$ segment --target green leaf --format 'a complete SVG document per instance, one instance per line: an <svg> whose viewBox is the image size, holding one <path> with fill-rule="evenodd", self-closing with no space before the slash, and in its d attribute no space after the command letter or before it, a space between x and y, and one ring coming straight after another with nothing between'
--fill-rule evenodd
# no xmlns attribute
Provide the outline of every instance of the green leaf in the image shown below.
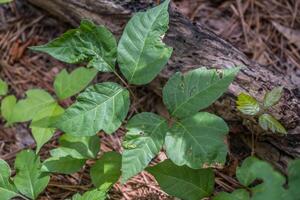
<svg viewBox="0 0 300 200"><path fill-rule="evenodd" d="M128 179L142 171L159 152L163 145L165 136L168 129L168 125L165 119L155 114L151 113L141 113L136 115L128 122L127 126L128 132L127 132L123 143L124 149L122 156L122 178L121 182L125 183Z"/></svg>
<svg viewBox="0 0 300 200"><path fill-rule="evenodd" d="M83 67L79 67L73 71L69 74L65 69L63 70L55 77L54 86L55 91L59 99L65 99L72 96L76 94L82 90L93 80L97 73L98 72L94 69L88 69Z"/></svg>
<svg viewBox="0 0 300 200"><path fill-rule="evenodd" d="M237 173L236 175L238 179L243 185L251 187L252 195L251 200L265 200L269 199L276 200L281 200L283 195L285 191L283 187L282 187L285 182L285 178L281 174L274 170L272 166L268 162L261 161L254 157L248 157L243 163L241 167L237 169ZM257 179L262 180L263 182L253 187L249 186Z"/></svg>
<svg viewBox="0 0 300 200"><path fill-rule="evenodd" d="M90 66L95 68L100 71L105 72L110 72L114 71L115 64L117 52L117 44L115 39L111 32L103 26L97 26L90 21L82 20L79 28L68 31L58 38L52 41L47 44L41 46L31 47L31 49L47 53L53 57L61 61L68 63L80 63L84 61L88 61L88 67Z"/></svg>
<svg viewBox="0 0 300 200"><path fill-rule="evenodd" d="M33 125L34 123L35 122L48 117L58 116L62 114L64 111L64 109L55 102L52 103L47 105L39 110L33 118L30 126L32 133L37 145L36 152L38 153L43 145L50 140L53 135L55 132L55 128L45 128L37 127Z"/></svg>
<svg viewBox="0 0 300 200"><path fill-rule="evenodd" d="M119 42L118 47L118 61L121 71L128 81L130 83L140 85L148 83L154 79L167 63L172 53L172 48L165 45L161 40L168 29L169 18L168 7L170 0L166 0L164 3L145 12L139 12L132 17L127 24Z"/></svg>
<svg viewBox="0 0 300 200"><path fill-rule="evenodd" d="M15 166L17 173L15 177L14 178L14 183L19 192L32 199L36 199L41 192L45 189L50 179L50 177L43 174L42 175L41 169L40 171L41 165L40 160L38 156L36 156L34 152L30 150L24 150L17 155L15 162Z"/></svg>
<svg viewBox="0 0 300 200"><path fill-rule="evenodd" d="M23 122L27 121L32 120L35 114L46 106L54 102L56 102L55 101L50 94L43 90L37 89L31 89L33 90L28 90L26 93L27 98L23 100L18 101L16 105L14 106L13 113L11 117L12 122Z"/></svg>
<svg viewBox="0 0 300 200"><path fill-rule="evenodd" d="M294 200L295 197L299 197L300 195L299 184L300 186L300 159L296 160L294 160L289 163L288 170L288 188L282 199L287 200Z"/></svg>
<svg viewBox="0 0 300 200"><path fill-rule="evenodd" d="M45 144L51 139L55 132L55 129L53 128L47 128L31 127L31 131L34 139L36 142L36 153L38 153L43 146Z"/></svg>
<svg viewBox="0 0 300 200"><path fill-rule="evenodd" d="M227 147L224 142L226 134L228 133L228 129L227 125L222 118L212 114L204 112L200 112L192 116L177 122L171 128L168 132L165 140L166 150L168 157L176 164L180 166L185 165L195 169L204 167L213 166L217 167L225 163L227 152Z"/></svg>
<svg viewBox="0 0 300 200"><path fill-rule="evenodd" d="M82 195L78 194L78 193L73 196L72 199L73 200L105 200L107 195L107 191L104 191L100 189L96 189L86 192Z"/></svg>
<svg viewBox="0 0 300 200"><path fill-rule="evenodd" d="M223 71L212 69L209 70L205 68L199 68L194 70L190 71L185 74L177 73L172 76L168 81L163 90L163 100L169 111L171 115L175 117L182 118L190 116L196 113L200 110L206 108L219 98L228 88L230 84L233 80L235 76L238 72L240 68L236 68L221 70Z"/></svg>
<svg viewBox="0 0 300 200"><path fill-rule="evenodd" d="M58 173L67 174L71 174L77 172L82 168L85 163L86 160L84 159L80 159L74 158L70 156L65 156L67 157L52 157L47 159L43 162L42 171L45 172Z"/></svg>
<svg viewBox="0 0 300 200"><path fill-rule="evenodd" d="M115 83L111 82L106 82L91 86L88 88L77 97L77 101L72 106L68 108L62 116L56 122L55 126L65 132L78 136L90 136L94 135L101 130L104 130L106 133L111 134L119 128L126 116L128 112L130 100L128 91L119 85Z"/></svg>
<svg viewBox="0 0 300 200"><path fill-rule="evenodd" d="M11 95L10 95L6 97L2 100L1 105L1 114L3 118L7 121L7 125L13 124L12 123L12 116L13 110L16 104L16 100L17 101L15 96Z"/></svg>
<svg viewBox="0 0 300 200"><path fill-rule="evenodd" d="M0 4L3 4L12 2L14 0L0 0Z"/></svg>
<svg viewBox="0 0 300 200"><path fill-rule="evenodd" d="M3 96L7 94L8 90L8 86L6 82L1 79L0 80L0 96Z"/></svg>
<svg viewBox="0 0 300 200"><path fill-rule="evenodd" d="M280 99L282 95L283 89L282 85L281 87L277 87L272 90L269 92L267 92L264 98L264 107L267 108L268 108L276 104Z"/></svg>
<svg viewBox="0 0 300 200"><path fill-rule="evenodd" d="M249 194L246 190L242 189L238 189L231 193L224 192L220 192L217 196L212 199L214 200L250 200Z"/></svg>
<svg viewBox="0 0 300 200"><path fill-rule="evenodd" d="M300 194L299 188L300 180L300 159L291 161L289 164L288 173L288 185L284 183L286 183L285 177L275 170L273 168L269 163L260 160L254 157L248 157L238 169L236 175L241 184L242 184L250 190L251 196L251 200L288 200L297 200ZM238 189L231 193L222 192L217 195L213 200L226 200L237 199L246 200L250 199L249 194L246 190L242 189Z"/></svg>
<svg viewBox="0 0 300 200"><path fill-rule="evenodd" d="M97 160L95 164L91 167L90 174L92 181L93 184L97 187L102 187L108 184L108 185L112 185L117 182L119 178L121 175L121 156L119 153L115 152L107 152L98 160Z"/></svg>
<svg viewBox="0 0 300 200"><path fill-rule="evenodd" d="M256 99L251 96L244 93L242 93L238 95L238 100L236 102L238 106L237 105L238 110L240 110L243 114L250 115L256 115L260 110L260 106Z"/></svg>
<svg viewBox="0 0 300 200"><path fill-rule="evenodd" d="M57 148L50 151L51 157L44 161L42 170L46 172L51 172L67 174L75 173L81 169L87 159L91 159L96 158L100 148L100 140L98 136L86 137L75 137L69 134L65 134L60 137L59 141L60 147Z"/></svg>
<svg viewBox="0 0 300 200"><path fill-rule="evenodd" d="M59 141L61 148L70 149L75 151L78 152L79 157L76 158L82 158L91 159L96 158L98 153L100 149L100 140L98 136L97 135L89 137L75 137L72 135L68 134L64 134L64 135L60 137Z"/></svg>
<svg viewBox="0 0 300 200"><path fill-rule="evenodd" d="M0 192L1 200L9 200L15 197L19 196L15 187L11 182L10 178L11 174L11 170L9 166L4 160L0 159Z"/></svg>
<svg viewBox="0 0 300 200"><path fill-rule="evenodd" d="M275 118L268 114L262 114L259 118L259 123L262 128L267 131L267 130L271 130L273 133L277 132L283 134L287 134L287 132L285 128L280 124L280 122L275 119Z"/></svg>
<svg viewBox="0 0 300 200"><path fill-rule="evenodd" d="M205 197L209 197L212 193L214 188L214 172L210 169L197 169L197 170L189 168L185 166L177 166L173 164L170 160L166 160L158 164L153 167L148 167L147 171L153 175L159 184L162 190L171 195L180 198L184 200L197 200L201 199Z"/></svg>

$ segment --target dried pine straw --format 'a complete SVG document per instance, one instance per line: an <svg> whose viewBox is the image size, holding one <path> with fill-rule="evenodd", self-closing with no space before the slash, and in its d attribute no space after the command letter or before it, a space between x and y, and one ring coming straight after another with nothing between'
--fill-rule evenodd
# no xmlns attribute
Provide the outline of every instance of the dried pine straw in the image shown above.
<svg viewBox="0 0 300 200"><path fill-rule="evenodd" d="M219 35L229 41L241 50L252 59L266 67L286 74L296 84L300 85L300 47L295 41L297 37L300 41L300 0L265 0L261 1L253 0L201 0L193 1L175 0L177 5L190 19L205 25ZM289 37L284 36L288 29L293 30L294 35L293 39L289 34ZM273 25L278 24L282 26L284 30L280 30Z"/></svg>
<svg viewBox="0 0 300 200"><path fill-rule="evenodd" d="M214 0L203 0L191 1L175 0L176 6L192 20L204 24L232 43L254 60L268 67L286 74L292 80L299 81L300 71L300 60L299 47L287 38L274 27L274 23L293 29L300 29L300 22L299 1L273 0L258 1L254 0L234 0L230 1ZM0 77L10 84L10 93L22 98L27 89L36 88L42 88L53 94L53 78L63 68L73 69L73 67L60 62L45 55L34 53L26 48L30 46L45 43L65 31L67 26L35 10L22 1L18 1L7 6L0 6ZM134 177L125 184L116 184L109 194L110 199L117 200L153 200L162 200L173 199L160 190L156 182L152 176L144 172ZM84 192L92 187L89 175L89 167L93 163L89 162L81 172L70 175L52 175L50 184L40 198L44 200L65 199L70 197L77 192ZM35 148L34 142L27 125L19 125L9 128L4 127L4 122L0 120L0 157L5 159L12 165L17 152L25 148ZM129 114L129 119L136 111L152 111L164 114L161 103L157 95L147 89L148 88L133 88L140 101L133 104ZM230 155L228 165L223 171L216 171L216 191L232 191L241 185L233 178L235 169L239 162L239 158L235 158ZM121 142L126 130L122 127L113 135L106 135L100 132L101 142L101 153L109 151L122 151ZM57 139L61 133L56 133L52 140L42 149L41 156L44 160L49 155L49 150L57 146ZM111 75L107 74L99 76L97 82L113 79ZM157 163L166 158L165 154L162 152L151 164ZM73 100L60 102L64 105L69 105Z"/></svg>

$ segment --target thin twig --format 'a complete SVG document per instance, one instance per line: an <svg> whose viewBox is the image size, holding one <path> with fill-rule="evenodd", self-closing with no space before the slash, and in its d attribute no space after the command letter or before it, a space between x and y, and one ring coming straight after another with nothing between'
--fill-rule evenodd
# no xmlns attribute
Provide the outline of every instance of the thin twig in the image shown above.
<svg viewBox="0 0 300 200"><path fill-rule="evenodd" d="M117 77L125 86L129 91L133 98L133 102L136 102L137 98L131 89L129 84L114 70L114 73ZM135 112L137 112L136 108L134 108Z"/></svg>

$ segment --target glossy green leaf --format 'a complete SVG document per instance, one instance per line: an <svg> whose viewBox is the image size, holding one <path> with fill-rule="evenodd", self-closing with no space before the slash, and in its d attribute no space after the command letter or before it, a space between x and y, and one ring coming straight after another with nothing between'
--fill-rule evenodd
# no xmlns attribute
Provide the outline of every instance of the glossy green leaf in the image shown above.
<svg viewBox="0 0 300 200"><path fill-rule="evenodd" d="M77 152L77 157L76 156L76 152L73 157L82 159L86 158L87 159L91 159L96 158L98 153L100 149L100 140L98 136L97 135L89 137L74 137L73 135L69 134L64 134L64 135L60 137L59 142L61 147L58 148L63 148L65 149L65 153L67 156L68 149ZM53 153L52 156L54 156Z"/></svg>
<svg viewBox="0 0 300 200"><path fill-rule="evenodd" d="M0 194L1 200L9 200L15 197L19 196L17 192L17 190L13 184L10 179L11 174L11 170L9 166L4 160L0 159Z"/></svg>
<svg viewBox="0 0 300 200"><path fill-rule="evenodd" d="M238 189L231 193L224 192L220 192L217 196L212 199L214 200L250 200L250 198L249 194L246 190L242 189Z"/></svg>
<svg viewBox="0 0 300 200"><path fill-rule="evenodd" d="M67 174L71 174L77 172L82 168L85 163L86 160L84 159L80 159L74 158L70 156L65 156L67 157L51 157L47 159L43 162L42 171L45 172L58 173Z"/></svg>
<svg viewBox="0 0 300 200"><path fill-rule="evenodd" d="M121 156L119 153L115 152L107 152L99 159L97 160L95 164L91 167L90 174L92 181L93 184L97 187L102 187L108 184L111 185L117 182L119 178L121 175Z"/></svg>
<svg viewBox="0 0 300 200"><path fill-rule="evenodd" d="M36 152L39 152L41 148L45 143L49 141L55 132L55 128L43 128L34 126L33 123L42 119L44 119L48 117L58 116L62 114L64 111L64 109L55 102L52 103L47 105L39 110L33 118L32 120L32 124L30 126L32 133L37 145Z"/></svg>
<svg viewBox="0 0 300 200"><path fill-rule="evenodd" d="M59 99L65 99L74 95L81 91L93 80L97 73L96 69L88 69L83 67L79 67L73 71L69 74L65 69L63 70L55 77L54 86L55 91Z"/></svg>
<svg viewBox="0 0 300 200"><path fill-rule="evenodd" d="M36 199L41 192L45 189L50 179L50 177L44 174L42 174L41 169L41 165L40 160L38 156L36 156L34 152L30 150L25 150L16 155L15 166L17 173L15 177L14 178L14 183L19 192L32 199Z"/></svg>
<svg viewBox="0 0 300 200"><path fill-rule="evenodd" d="M205 197L209 197L212 193L214 188L214 172L210 169L192 169L185 166L177 166L173 164L170 160L166 160L158 164L153 167L148 167L147 171L153 175L159 184L160 188L164 191L170 195L180 198L183 200L197 200L201 199Z"/></svg>
<svg viewBox="0 0 300 200"><path fill-rule="evenodd" d="M99 189L95 189L93 190L85 192L83 195L78 194L78 193L73 196L72 199L73 200L105 200L107 196L107 191L106 191Z"/></svg>
<svg viewBox="0 0 300 200"><path fill-rule="evenodd" d="M141 113L136 115L128 122L127 126L128 132L127 132L123 143L124 151L122 155L122 181L123 183L133 176L137 174L146 168L152 159L158 154L161 149L163 145L165 136L168 129L168 125L165 119L155 114L151 113Z"/></svg>
<svg viewBox="0 0 300 200"><path fill-rule="evenodd" d="M104 130L106 133L111 134L119 128L126 116L129 109L129 105L130 101L128 91L119 85L115 83L111 82L106 82L91 86L88 88L77 97L77 101L70 107L66 110L64 114L58 119L55 126L65 132L78 136L90 136L94 135L101 130Z"/></svg>
<svg viewBox="0 0 300 200"><path fill-rule="evenodd" d="M8 86L6 82L1 79L0 80L0 96L6 95L8 91Z"/></svg>
<svg viewBox="0 0 300 200"><path fill-rule="evenodd" d="M250 115L256 115L260 110L260 106L256 99L251 96L244 93L242 93L238 95L238 100L236 101L238 110L240 110L243 114Z"/></svg>
<svg viewBox="0 0 300 200"><path fill-rule="evenodd" d="M12 119L13 117L12 116L13 110L16 104L16 100L17 101L15 96L11 95L10 95L6 97L2 100L1 105L1 114L3 118L7 121L7 125L9 125L12 123Z"/></svg>
<svg viewBox="0 0 300 200"><path fill-rule="evenodd" d="M185 74L177 73L172 76L168 81L163 90L163 100L169 111L171 115L175 117L182 118L190 116L196 113L200 110L206 108L219 98L228 88L230 84L234 79L235 75L239 72L239 68L235 68L222 70L209 69L203 68L199 68L194 70L190 71Z"/></svg>
<svg viewBox="0 0 300 200"><path fill-rule="evenodd" d="M118 61L121 71L128 81L130 83L140 85L148 83L154 79L167 63L172 53L172 48L165 45L161 40L168 29L169 18L168 7L170 0L166 0L164 3L145 12L140 12L136 14L130 19L125 28L118 45Z"/></svg>
<svg viewBox="0 0 300 200"><path fill-rule="evenodd" d="M252 196L250 200L264 200L268 199L277 200L281 200L282 196L285 192L283 185L285 182L285 178L278 172L274 170L272 166L268 163L260 160L254 157L248 157L243 163L241 167L237 169L237 173L236 175L238 179L243 185L251 187ZM249 186L257 179L262 180L263 182L253 187Z"/></svg>
<svg viewBox="0 0 300 200"><path fill-rule="evenodd" d="M114 71L115 64L117 52L117 44L115 39L111 32L103 26L97 26L90 21L82 20L79 28L68 31L61 36L52 41L47 44L41 46L31 47L31 49L47 53L57 59L64 62L71 63L80 63L84 61L88 61L88 65L95 68L100 71L106 72L110 72Z"/></svg>
<svg viewBox="0 0 300 200"><path fill-rule="evenodd" d="M227 151L227 147L224 142L226 134L228 133L228 129L227 125L222 118L212 114L204 112L200 112L192 116L176 122L168 132L165 141L166 149L168 157L176 164L180 166L185 165L195 169L210 166L214 166L218 167L223 165L226 159Z"/></svg>
<svg viewBox="0 0 300 200"><path fill-rule="evenodd" d="M264 98L264 107L268 108L276 104L280 99L282 95L283 89L283 87L277 87L275 88L269 92L267 92Z"/></svg>
<svg viewBox="0 0 300 200"><path fill-rule="evenodd" d="M285 128L280 124L280 122L275 119L275 118L268 114L261 114L263 115L259 116L259 123L262 128L267 131L267 130L271 130L273 133L277 132L283 134L287 134L287 132Z"/></svg>
<svg viewBox="0 0 300 200"><path fill-rule="evenodd" d="M56 102L55 101L50 94L43 90L39 89L31 89L33 90L28 90L26 93L27 98L19 101L17 103L14 107L12 116L11 117L12 122L23 122L27 121L32 120L35 114L46 106L54 102Z"/></svg>

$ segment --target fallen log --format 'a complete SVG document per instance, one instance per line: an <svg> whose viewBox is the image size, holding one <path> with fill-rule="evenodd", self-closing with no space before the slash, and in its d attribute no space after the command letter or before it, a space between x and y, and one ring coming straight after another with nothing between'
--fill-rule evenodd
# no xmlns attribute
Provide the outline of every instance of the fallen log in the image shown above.
<svg viewBox="0 0 300 200"><path fill-rule="evenodd" d="M247 144L251 145L251 133L259 134L261 130L257 123L245 123L245 117L235 109L235 100L238 94L245 92L250 94L258 99L262 100L265 92L276 86L284 86L284 94L279 103L271 112L284 126L288 132L288 136L280 136L273 134L269 134L259 137L256 146L256 155L271 162L280 169L284 171L289 160L300 156L300 127L299 123L300 119L300 91L299 87L283 74L269 67L262 66L250 60L239 50L200 24L193 23L178 12L172 5L170 11L170 28L164 40L168 45L173 47L174 51L172 57L165 70L162 71L159 76L150 87L155 90L161 88L160 84L176 71L180 71L184 72L201 66L205 66L213 68L227 68L235 66L245 66L241 71L225 96L212 106L213 110L228 121L243 127L238 136L241 139ZM142 0L138 1L134 1L126 0L122 1L114 0L53 0L49 1L39 0L27 0L32 4L45 10L60 19L74 26L78 25L81 19L92 19L95 23L105 25L119 38L126 22L133 12L146 8L154 4ZM244 145L239 141L228 139L231 146L235 148L233 151L239 151L239 146Z"/></svg>

